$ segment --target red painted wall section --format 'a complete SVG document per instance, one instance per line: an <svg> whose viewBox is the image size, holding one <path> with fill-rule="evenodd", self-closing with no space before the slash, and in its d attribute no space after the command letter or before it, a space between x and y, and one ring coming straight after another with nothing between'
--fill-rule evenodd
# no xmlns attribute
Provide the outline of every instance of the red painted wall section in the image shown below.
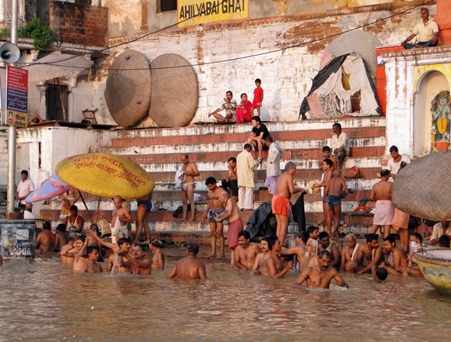
<svg viewBox="0 0 451 342"><path fill-rule="evenodd" d="M104 7L70 3L51 0L50 5L50 19L49 25L54 35L54 40L66 43L78 44L90 46L106 46L108 31L108 8Z"/></svg>

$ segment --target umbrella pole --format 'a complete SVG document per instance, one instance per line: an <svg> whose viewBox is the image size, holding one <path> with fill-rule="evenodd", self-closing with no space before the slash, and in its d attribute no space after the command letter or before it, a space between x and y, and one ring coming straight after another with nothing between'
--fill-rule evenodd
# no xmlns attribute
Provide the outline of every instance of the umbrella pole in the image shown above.
<svg viewBox="0 0 451 342"><path fill-rule="evenodd" d="M100 206L101 200L101 196L99 196L98 201L96 215L95 214L96 220L96 224L99 220L99 216Z"/></svg>
<svg viewBox="0 0 451 342"><path fill-rule="evenodd" d="M78 191L78 192L83 203L88 213L89 217L91 221L92 223L93 221L93 219L91 214L83 197L81 191Z"/></svg>

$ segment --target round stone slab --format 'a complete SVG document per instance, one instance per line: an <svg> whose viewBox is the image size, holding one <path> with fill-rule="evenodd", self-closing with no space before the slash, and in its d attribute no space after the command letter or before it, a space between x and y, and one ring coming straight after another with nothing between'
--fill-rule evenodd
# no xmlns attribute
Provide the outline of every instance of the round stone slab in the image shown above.
<svg viewBox="0 0 451 342"><path fill-rule="evenodd" d="M132 50L128 50L120 54L114 61L109 70L105 92L104 92L106 103L110 113L115 121L121 126L126 127L134 126L136 124L146 116L149 109L151 98L151 75L149 63L141 53Z"/></svg>
<svg viewBox="0 0 451 342"><path fill-rule="evenodd" d="M159 56L151 63L152 83L152 92L151 105L149 111L149 115L156 124L161 127L183 127L190 123L194 116L198 106L198 83L196 74L193 68L182 56L175 54L164 54Z"/></svg>

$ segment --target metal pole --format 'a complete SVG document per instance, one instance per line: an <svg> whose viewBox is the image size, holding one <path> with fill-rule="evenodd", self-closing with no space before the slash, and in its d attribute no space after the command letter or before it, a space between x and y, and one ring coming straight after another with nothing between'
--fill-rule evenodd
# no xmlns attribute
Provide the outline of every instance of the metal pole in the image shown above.
<svg viewBox="0 0 451 342"><path fill-rule="evenodd" d="M8 130L8 173L7 196L7 216L8 218L10 213L14 213L15 193L15 180L16 158L16 127L13 125L9 125ZM11 31L11 43L17 44L18 18L18 0L12 0Z"/></svg>

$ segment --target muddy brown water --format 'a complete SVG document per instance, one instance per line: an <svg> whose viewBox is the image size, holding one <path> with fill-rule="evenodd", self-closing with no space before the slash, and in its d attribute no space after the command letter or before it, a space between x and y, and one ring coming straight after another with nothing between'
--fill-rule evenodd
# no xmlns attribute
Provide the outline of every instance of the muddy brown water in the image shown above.
<svg viewBox="0 0 451 342"><path fill-rule="evenodd" d="M415 341L450 340L451 298L440 297L424 279L402 278L396 283L393 292L389 292L398 278L393 276L383 284L375 284L369 275L360 276L343 274L350 287L349 291L335 286L328 290L315 290L299 289L292 286L297 274L291 271L282 280L273 280L263 276L254 276L236 271L228 263L206 263L208 280L201 284L188 281L170 281L165 278L175 261L169 260L165 271L153 272L151 276L140 276L124 274L74 274L69 266L59 264L57 257L46 260L37 259L29 265L18 260L5 260L0 272L0 341L221 341Z"/></svg>

